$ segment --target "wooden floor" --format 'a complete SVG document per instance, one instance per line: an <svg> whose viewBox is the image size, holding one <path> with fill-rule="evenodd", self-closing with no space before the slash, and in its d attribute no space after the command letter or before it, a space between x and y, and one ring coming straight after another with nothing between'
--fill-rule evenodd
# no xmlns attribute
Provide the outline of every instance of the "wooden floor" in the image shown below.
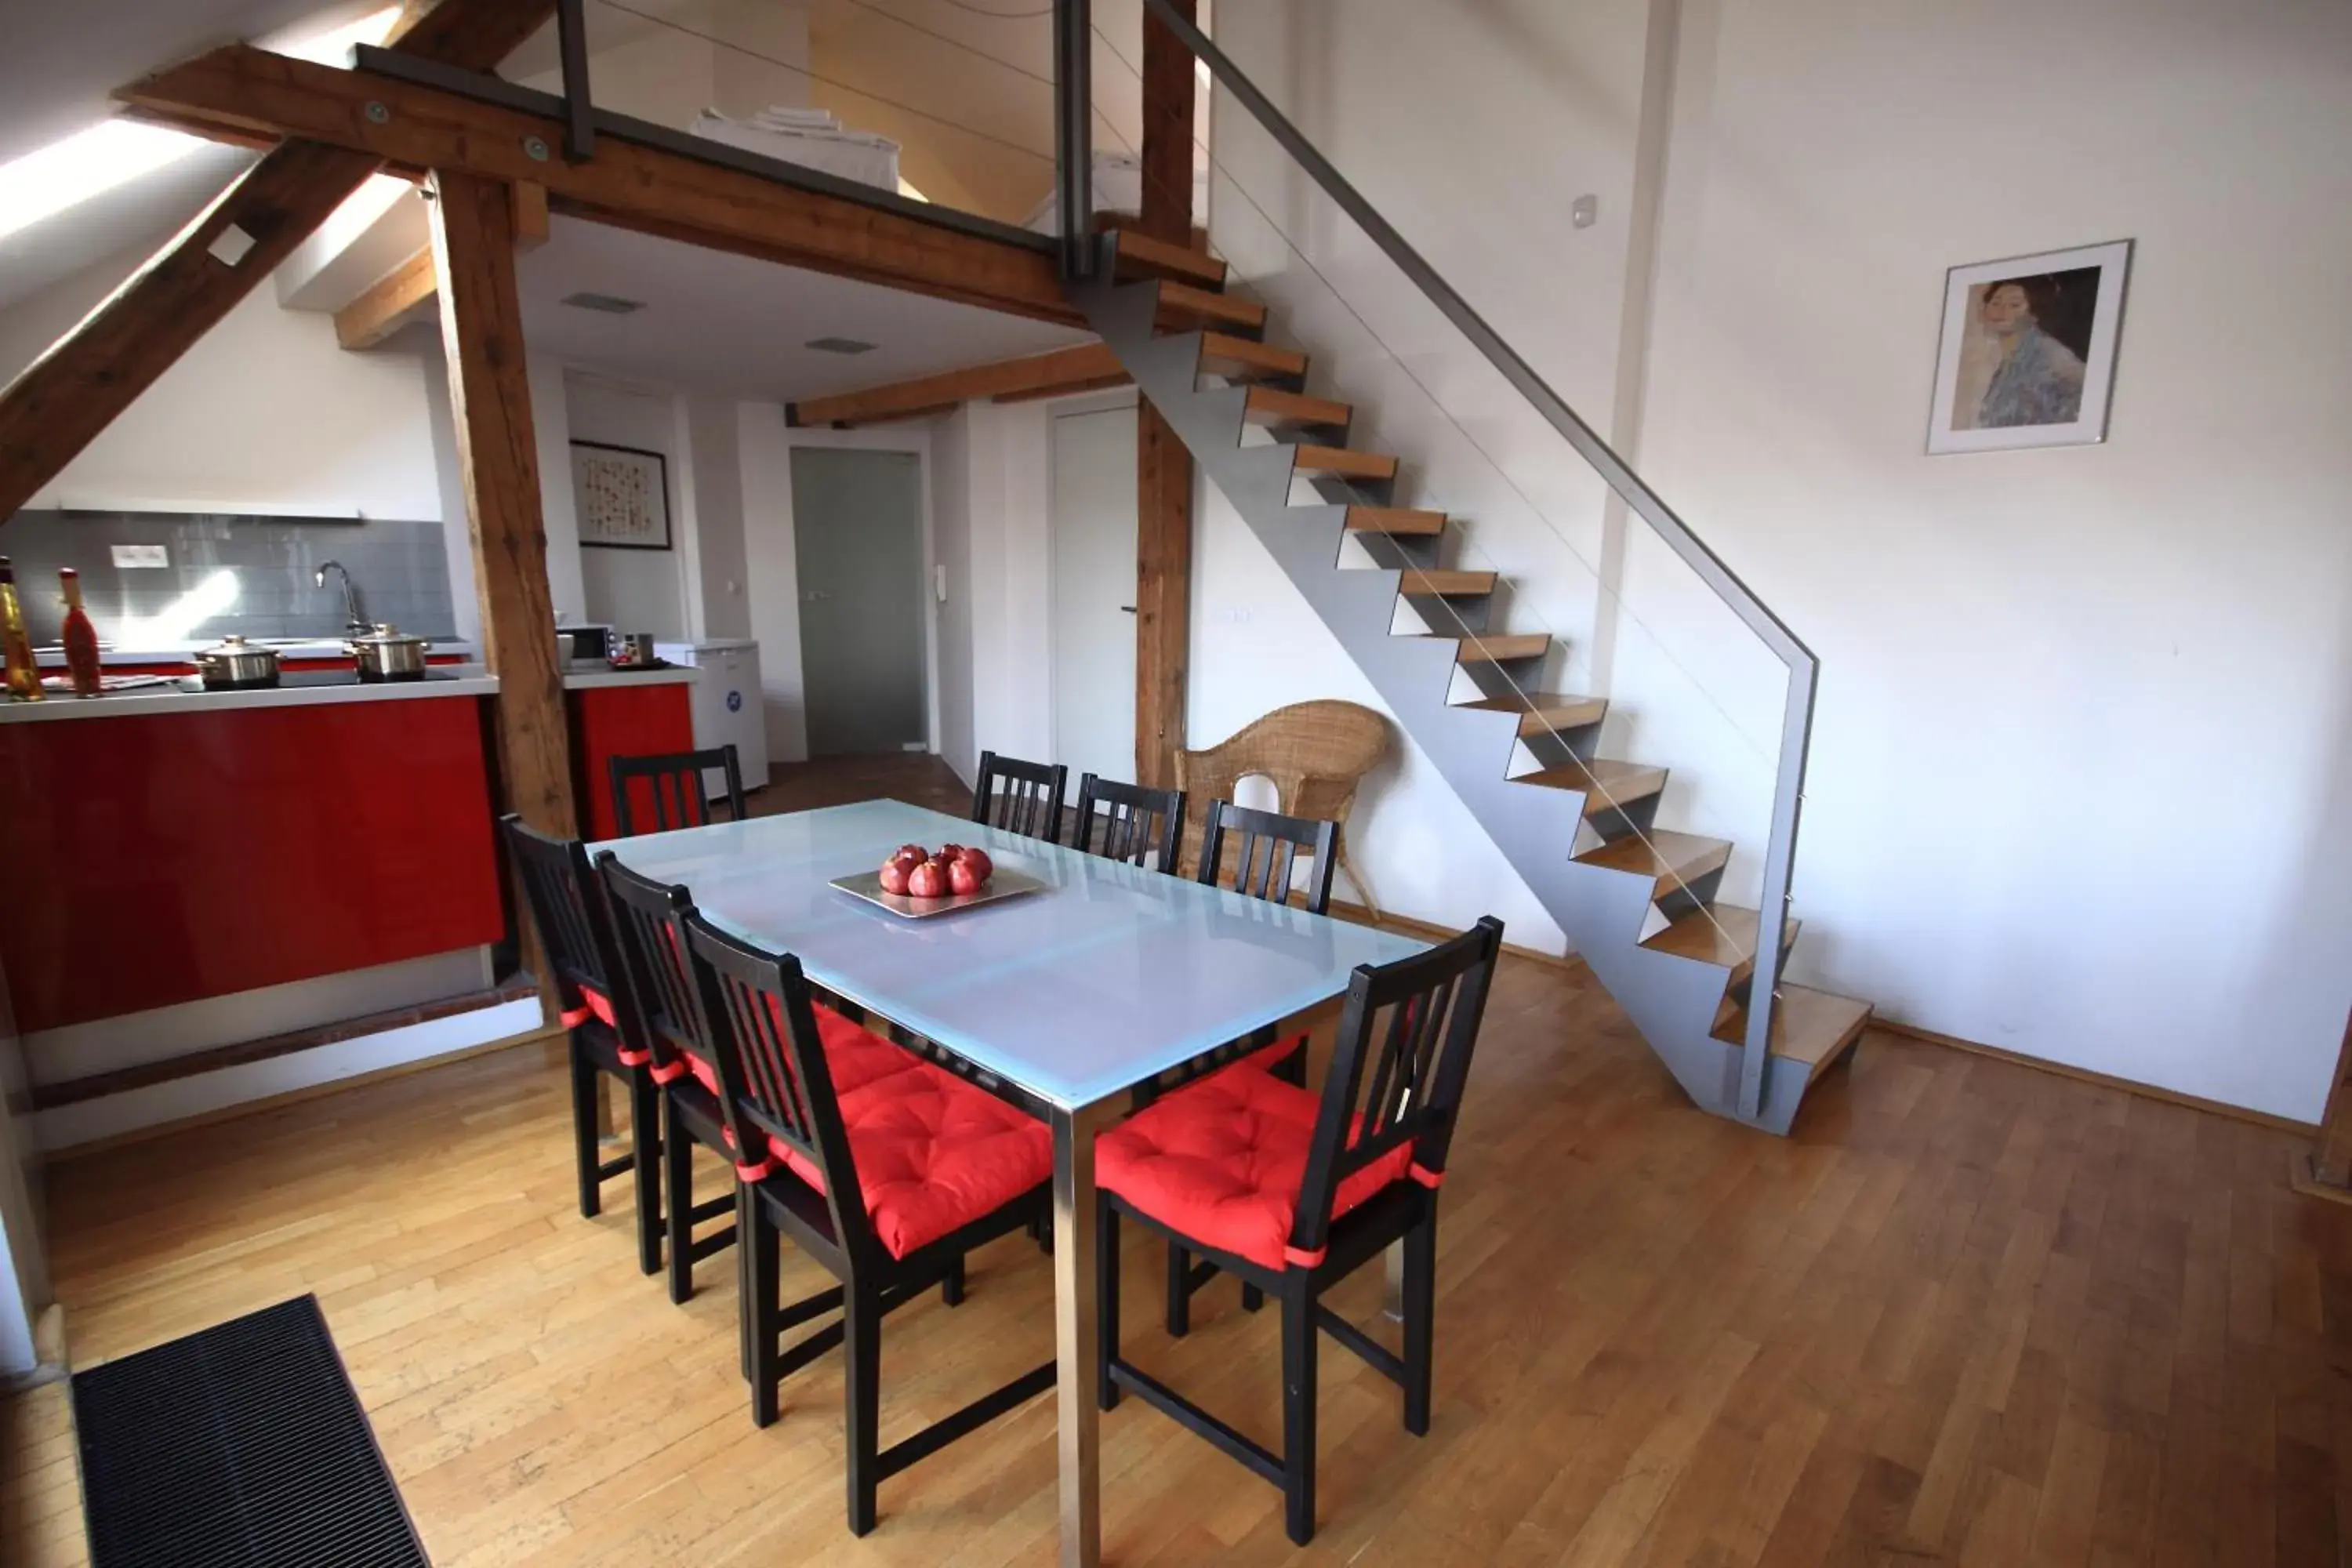
<svg viewBox="0 0 2352 1568"><path fill-rule="evenodd" d="M1777 1141L1692 1111L1617 1012L1580 971L1507 959L1468 1094L1444 1211L1433 1430L1405 1435L1394 1390L1333 1344L1323 1354L1320 1535L1304 1553L1286 1542L1276 1492L1135 1400L1103 1419L1106 1557L1118 1563L2102 1564L2338 1563L2352 1482L2352 1213L2287 1191L2288 1134L1878 1034L1811 1096L1792 1138ZM681 1310L634 1269L625 1183L595 1222L572 1211L561 1073L535 1045L58 1166L52 1182L54 1264L77 1363L117 1356L307 1290L318 1294L436 1564L1028 1564L1052 1562L1055 1514L1052 1401L1042 1400L882 1487L880 1529L862 1542L844 1531L837 1356L788 1382L781 1424L755 1431L737 1370L731 1254L704 1263L698 1298ZM1016 1237L977 1254L965 1306L922 1300L889 1321L882 1380L886 1444L1050 1351L1049 1268ZM1127 1256L1129 1356L1267 1442L1279 1436L1276 1324L1212 1285L1187 1341L1168 1342L1150 1315L1159 1258L1136 1247ZM0 1562L32 1568L80 1561L60 1390L16 1400L0 1449ZM1336 1303L1358 1322L1377 1323L1377 1269Z"/></svg>

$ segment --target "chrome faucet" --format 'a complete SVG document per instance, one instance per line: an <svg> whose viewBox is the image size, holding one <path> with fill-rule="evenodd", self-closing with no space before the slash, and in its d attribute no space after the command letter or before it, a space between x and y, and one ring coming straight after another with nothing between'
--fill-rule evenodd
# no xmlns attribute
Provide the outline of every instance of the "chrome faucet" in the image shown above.
<svg viewBox="0 0 2352 1568"><path fill-rule="evenodd" d="M348 570L338 561L331 560L320 566L314 574L314 585L325 588L330 570L337 574L341 580L346 618L345 630L351 636L365 636L373 629L373 624L364 616L358 590Z"/></svg>

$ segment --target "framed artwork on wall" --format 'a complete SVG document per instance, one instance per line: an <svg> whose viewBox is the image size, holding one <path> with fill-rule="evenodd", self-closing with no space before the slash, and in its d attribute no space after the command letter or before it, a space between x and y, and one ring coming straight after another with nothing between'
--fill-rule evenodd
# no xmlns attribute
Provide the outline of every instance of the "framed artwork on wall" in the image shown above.
<svg viewBox="0 0 2352 1568"><path fill-rule="evenodd" d="M665 457L659 453L574 439L570 446L581 545L666 551L672 548Z"/></svg>
<svg viewBox="0 0 2352 1568"><path fill-rule="evenodd" d="M2105 438L2113 376L2133 241L2123 241L1954 268L1949 271L1927 451L1933 454L2099 443Z"/></svg>

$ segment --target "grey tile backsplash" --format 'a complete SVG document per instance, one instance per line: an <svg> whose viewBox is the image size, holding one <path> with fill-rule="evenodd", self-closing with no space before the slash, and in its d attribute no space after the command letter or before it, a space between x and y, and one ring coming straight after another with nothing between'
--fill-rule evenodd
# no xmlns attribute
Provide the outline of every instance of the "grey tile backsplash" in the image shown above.
<svg viewBox="0 0 2352 1568"><path fill-rule="evenodd" d="M81 575L86 606L102 641L121 643L224 570L234 575L235 602L182 634L205 639L236 631L254 637L330 637L342 635L345 616L340 580L331 574L323 589L313 581L320 565L341 562L359 588L363 616L425 636L454 636L452 598L442 523L423 521L327 520L219 515L133 514L27 510L17 514L0 533L0 553L11 557L32 637L37 644L57 641L62 617L58 569L73 566ZM168 553L167 568L116 568L110 548L119 544L163 545Z"/></svg>

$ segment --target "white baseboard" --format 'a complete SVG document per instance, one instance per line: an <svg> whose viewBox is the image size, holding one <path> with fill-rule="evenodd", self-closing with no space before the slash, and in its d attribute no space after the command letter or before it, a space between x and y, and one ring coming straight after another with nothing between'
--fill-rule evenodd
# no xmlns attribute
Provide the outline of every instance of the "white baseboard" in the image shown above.
<svg viewBox="0 0 2352 1568"><path fill-rule="evenodd" d="M532 995L497 1005L40 1110L35 1117L42 1149L53 1153L80 1145L396 1067L411 1065L537 1030L543 1022L539 998Z"/></svg>
<svg viewBox="0 0 2352 1568"><path fill-rule="evenodd" d="M492 985L490 953L487 947L469 947L435 955L274 985L28 1034L21 1041L30 1078L36 1085L47 1085L114 1072L233 1045L409 1007Z"/></svg>

